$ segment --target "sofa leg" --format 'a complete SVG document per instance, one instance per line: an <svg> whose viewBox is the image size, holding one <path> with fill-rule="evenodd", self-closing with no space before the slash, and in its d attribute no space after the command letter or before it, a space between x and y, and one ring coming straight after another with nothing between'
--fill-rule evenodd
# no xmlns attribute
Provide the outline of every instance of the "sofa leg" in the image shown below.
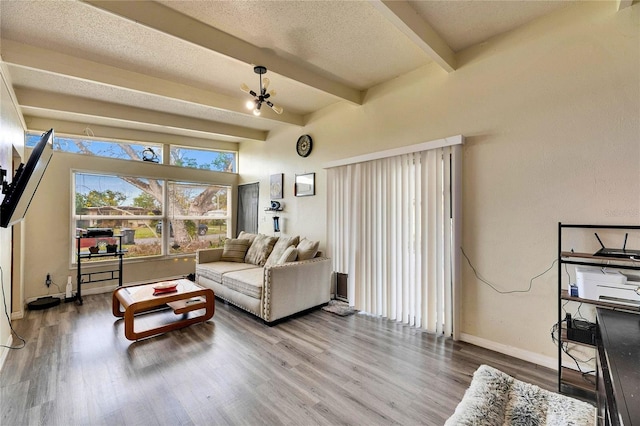
<svg viewBox="0 0 640 426"><path fill-rule="evenodd" d="M289 319L299 317L307 314L324 306L328 305L328 302L321 304L296 313L286 317L281 318L271 322L267 322L266 320L263 320L264 324L270 327L271 327Z"/></svg>

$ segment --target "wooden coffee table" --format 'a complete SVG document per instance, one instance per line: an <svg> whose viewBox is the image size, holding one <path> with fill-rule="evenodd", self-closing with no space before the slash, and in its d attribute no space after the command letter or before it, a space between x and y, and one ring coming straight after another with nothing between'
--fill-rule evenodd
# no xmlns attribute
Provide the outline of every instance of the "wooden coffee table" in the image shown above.
<svg viewBox="0 0 640 426"><path fill-rule="evenodd" d="M115 317L124 317L125 331L125 337L130 340L136 340L163 333L188 326L192 324L209 320L214 314L214 292L210 289L204 288L186 279L173 280L177 285L177 291L169 293L154 295L154 288L158 283L117 288L114 292L112 298L112 312ZM136 314L164 306L168 305L176 315L181 315L180 319L174 322L138 332L134 331L134 318ZM190 318L183 314L205 308L204 314Z"/></svg>

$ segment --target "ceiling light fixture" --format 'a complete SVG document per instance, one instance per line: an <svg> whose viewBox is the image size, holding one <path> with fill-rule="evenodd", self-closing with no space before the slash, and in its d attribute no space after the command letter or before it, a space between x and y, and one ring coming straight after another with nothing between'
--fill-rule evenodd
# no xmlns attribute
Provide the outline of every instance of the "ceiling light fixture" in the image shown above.
<svg viewBox="0 0 640 426"><path fill-rule="evenodd" d="M270 82L268 78L264 78L261 76L267 72L267 68L263 66L254 66L254 73L259 74L260 84L259 94L251 90L250 90L247 84L243 83L240 85L241 90L253 96L254 100L247 101L246 106L248 109L253 110L253 114L257 116L261 116L261 107L263 103L266 103L272 110L278 114L282 114L283 108L275 105L267 99L275 96L276 92L273 90L267 93L267 90Z"/></svg>

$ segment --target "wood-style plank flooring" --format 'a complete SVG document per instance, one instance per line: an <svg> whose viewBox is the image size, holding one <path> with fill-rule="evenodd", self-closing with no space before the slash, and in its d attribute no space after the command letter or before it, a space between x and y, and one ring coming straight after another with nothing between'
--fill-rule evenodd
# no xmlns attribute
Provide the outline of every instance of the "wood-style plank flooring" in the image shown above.
<svg viewBox="0 0 640 426"><path fill-rule="evenodd" d="M210 321L146 340L131 342L125 339L122 322L111 315L111 294L85 296L83 306L69 303L41 311L28 311L24 319L14 321L14 327L28 342L24 349L10 351L0 375L0 425L201 425L224 424L257 425L323 425L332 424L371 425L441 425L451 415L480 364L489 364L518 378L555 391L556 374L551 370L467 344L440 337L390 321L365 315L342 317L318 310L270 327L243 311L216 299L216 314ZM147 314L147 322L171 319L173 312Z"/></svg>

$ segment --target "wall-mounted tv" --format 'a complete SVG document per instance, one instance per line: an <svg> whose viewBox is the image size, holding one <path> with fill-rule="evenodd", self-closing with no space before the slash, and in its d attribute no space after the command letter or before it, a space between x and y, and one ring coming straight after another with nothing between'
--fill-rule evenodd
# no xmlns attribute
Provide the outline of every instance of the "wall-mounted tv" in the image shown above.
<svg viewBox="0 0 640 426"><path fill-rule="evenodd" d="M23 219L53 154L53 145L54 131L51 129L42 135L41 139L34 148L26 164L22 163L17 170L12 182L7 184L2 176L2 191L5 196L0 207L0 226L5 228L14 224Z"/></svg>

